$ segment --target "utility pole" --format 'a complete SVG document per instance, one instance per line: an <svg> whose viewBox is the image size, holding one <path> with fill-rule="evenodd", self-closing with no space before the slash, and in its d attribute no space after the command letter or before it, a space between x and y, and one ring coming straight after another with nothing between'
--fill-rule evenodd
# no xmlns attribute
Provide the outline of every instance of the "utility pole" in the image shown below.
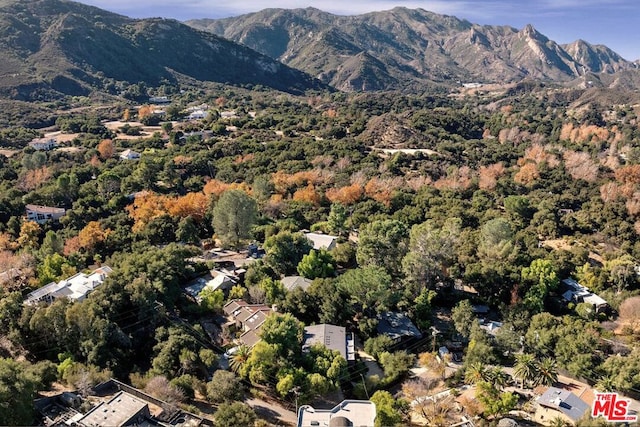
<svg viewBox="0 0 640 427"><path fill-rule="evenodd" d="M300 386L296 386L289 391L289 392L294 394L295 396L295 412L297 418L298 416L298 398L300 390Z"/></svg>

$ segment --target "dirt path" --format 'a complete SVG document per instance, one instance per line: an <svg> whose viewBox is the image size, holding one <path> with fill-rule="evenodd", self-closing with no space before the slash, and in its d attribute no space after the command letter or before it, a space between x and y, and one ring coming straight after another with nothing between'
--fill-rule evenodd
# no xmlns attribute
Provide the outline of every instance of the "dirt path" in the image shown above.
<svg viewBox="0 0 640 427"><path fill-rule="evenodd" d="M297 417L294 412L274 403L257 398L250 398L245 401L256 413L259 419L262 419L274 424L276 426L295 426L297 423Z"/></svg>

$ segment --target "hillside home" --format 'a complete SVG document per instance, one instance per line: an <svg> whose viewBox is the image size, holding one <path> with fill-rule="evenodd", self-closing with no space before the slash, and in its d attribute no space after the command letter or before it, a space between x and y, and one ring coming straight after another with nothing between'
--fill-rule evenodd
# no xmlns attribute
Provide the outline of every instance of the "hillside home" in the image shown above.
<svg viewBox="0 0 640 427"><path fill-rule="evenodd" d="M149 103L152 104L165 104L170 102L169 98L166 96L157 96L155 97L150 97L149 99Z"/></svg>
<svg viewBox="0 0 640 427"><path fill-rule="evenodd" d="M28 145L32 148L38 151L46 151L51 150L57 147L57 142L55 138L38 138L32 140Z"/></svg>
<svg viewBox="0 0 640 427"><path fill-rule="evenodd" d="M418 328L413 323L409 317L403 313L397 312L387 312L385 313L378 314L378 320L377 331L379 334L388 336L397 344L407 345L422 338L422 334Z"/></svg>
<svg viewBox="0 0 640 427"><path fill-rule="evenodd" d="M345 400L336 406L330 409L317 409L309 405L304 405L299 408L297 427L341 427L345 426L362 427L370 427L375 425L376 411L376 407L373 402L366 400Z"/></svg>
<svg viewBox="0 0 640 427"><path fill-rule="evenodd" d="M89 274L79 273L57 283L53 282L46 285L28 294L24 302L27 305L33 305L39 303L51 303L56 299L65 297L74 302L83 300L96 288L101 285L112 270L109 266L104 265Z"/></svg>
<svg viewBox="0 0 640 427"><path fill-rule="evenodd" d="M43 224L49 221L56 221L66 214L66 210L63 208L45 206L28 204L25 208L27 220L35 222L39 224Z"/></svg>
<svg viewBox="0 0 640 427"><path fill-rule="evenodd" d="M107 427L142 426L167 426L196 427L203 424L203 419L195 415L176 408L172 405L116 380L112 379L94 387L91 393L91 400L85 400L79 395L69 392L64 392L57 395L36 399L34 405L36 410L40 415L40 425L55 426Z"/></svg>
<svg viewBox="0 0 640 427"><path fill-rule="evenodd" d="M562 294L563 299L567 302L580 303L586 303L591 304L597 313L606 312L609 307L608 302L598 295L592 292L587 288L571 278L567 278L562 281L562 285L564 286L564 291Z"/></svg>
<svg viewBox="0 0 640 427"><path fill-rule="evenodd" d="M319 324L305 327L304 332L303 344L302 348L304 353L308 352L311 347L318 344L322 345L331 350L338 351L344 359L350 362L355 361L355 343L353 333L346 333L346 328L328 324Z"/></svg>
<svg viewBox="0 0 640 427"><path fill-rule="evenodd" d="M119 154L119 157L124 160L136 160L140 159L141 154L137 152L130 149L125 150Z"/></svg>
<svg viewBox="0 0 640 427"><path fill-rule="evenodd" d="M545 393L536 400L536 408L533 420L544 425L549 425L553 419L560 418L571 425L575 425L577 421L587 414L590 408L588 404L571 392L561 389L553 387L549 387Z"/></svg>
<svg viewBox="0 0 640 427"><path fill-rule="evenodd" d="M208 274L193 281L185 288L185 292L192 297L199 303L201 302L200 293L205 289L218 290L222 290L226 295L233 286L237 283L237 279L233 276L224 272L217 270L211 270Z"/></svg>
<svg viewBox="0 0 640 427"><path fill-rule="evenodd" d="M230 320L230 324L243 331L238 339L239 343L252 348L256 343L260 341L260 329L267 318L273 311L269 306L262 304L250 304L243 300L233 300L228 302L223 306L223 310Z"/></svg>
<svg viewBox="0 0 640 427"><path fill-rule="evenodd" d="M198 109L191 112L187 117L188 120L197 120L204 119L206 118L208 113L202 109Z"/></svg>
<svg viewBox="0 0 640 427"><path fill-rule="evenodd" d="M305 292L308 289L312 282L312 281L308 279L301 276L286 276L281 279L281 282L288 291L292 291L297 288L302 288Z"/></svg>
<svg viewBox="0 0 640 427"><path fill-rule="evenodd" d="M337 243L338 237L336 236L327 235L318 233L314 233L310 232L311 233L305 233L305 237L311 241L313 245L313 249L317 250L322 249L331 250L335 248Z"/></svg>

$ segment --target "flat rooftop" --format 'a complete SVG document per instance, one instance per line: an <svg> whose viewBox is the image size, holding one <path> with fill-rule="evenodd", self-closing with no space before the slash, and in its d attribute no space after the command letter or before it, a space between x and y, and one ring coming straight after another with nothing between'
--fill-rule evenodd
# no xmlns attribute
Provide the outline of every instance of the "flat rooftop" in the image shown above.
<svg viewBox="0 0 640 427"><path fill-rule="evenodd" d="M305 405L299 408L297 427L343 427L347 426L358 427L373 427L375 422L376 414L376 408L374 403L370 401L360 400L345 400L338 405L331 409L316 409L309 405Z"/></svg>

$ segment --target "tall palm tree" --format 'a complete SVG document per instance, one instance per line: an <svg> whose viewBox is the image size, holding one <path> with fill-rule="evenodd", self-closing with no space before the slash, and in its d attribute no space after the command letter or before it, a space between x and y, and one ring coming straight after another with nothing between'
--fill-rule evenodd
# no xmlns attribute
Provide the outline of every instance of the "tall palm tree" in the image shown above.
<svg viewBox="0 0 640 427"><path fill-rule="evenodd" d="M507 384L508 378L507 374L501 367L497 366L489 369L488 376L490 381L498 390L502 390Z"/></svg>
<svg viewBox="0 0 640 427"><path fill-rule="evenodd" d="M516 355L516 363L514 366L514 373L515 377L521 379L521 387L524 388L526 383L532 381L536 378L537 374L537 364L533 354L522 354Z"/></svg>
<svg viewBox="0 0 640 427"><path fill-rule="evenodd" d="M251 349L245 345L240 345L235 353L231 355L229 362L229 366L233 372L238 373L244 364L248 359L251 353Z"/></svg>
<svg viewBox="0 0 640 427"><path fill-rule="evenodd" d="M558 375L556 361L553 359L548 357L543 359L537 363L537 371L536 376L534 380L534 385L540 385L551 386L558 381Z"/></svg>
<svg viewBox="0 0 640 427"><path fill-rule="evenodd" d="M603 377L596 383L595 388L597 390L601 392L612 392L616 391L615 380L613 376L609 375Z"/></svg>
<svg viewBox="0 0 640 427"><path fill-rule="evenodd" d="M490 378L489 372L485 364L481 362L474 362L468 366L465 372L465 382L469 384L475 384L481 381L488 381Z"/></svg>

